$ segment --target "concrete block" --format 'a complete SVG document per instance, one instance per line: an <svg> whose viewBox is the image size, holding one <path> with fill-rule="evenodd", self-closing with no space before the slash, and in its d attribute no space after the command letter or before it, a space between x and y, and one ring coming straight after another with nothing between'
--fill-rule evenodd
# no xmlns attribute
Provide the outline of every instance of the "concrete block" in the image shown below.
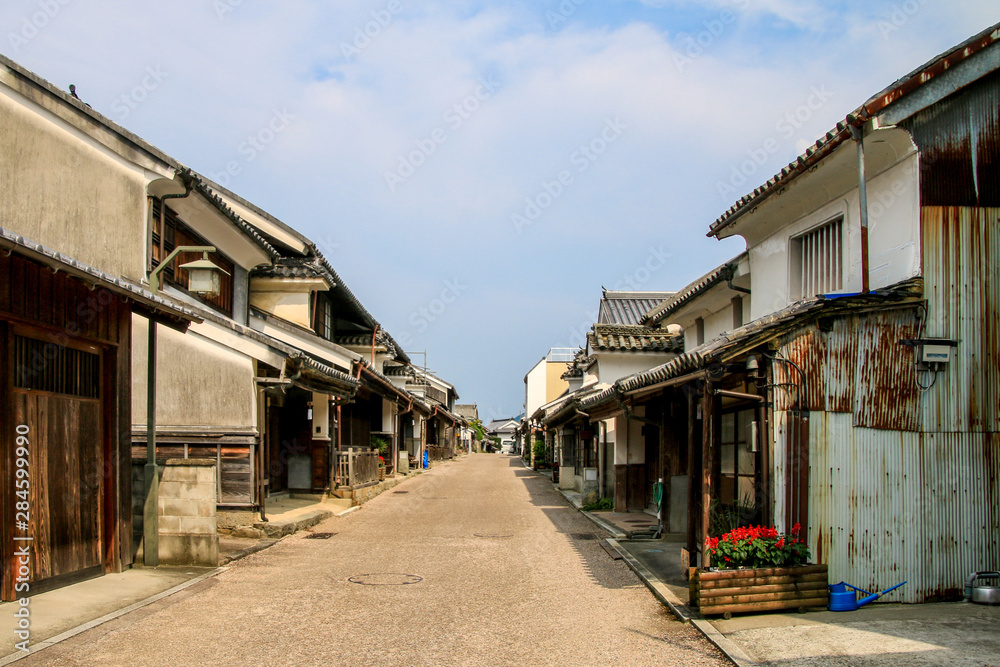
<svg viewBox="0 0 1000 667"><path fill-rule="evenodd" d="M178 534L182 532L181 523L181 517L171 516L160 516L159 519L158 529L160 534Z"/></svg>
<svg viewBox="0 0 1000 667"><path fill-rule="evenodd" d="M186 516L180 518L180 529L179 533L184 534L217 534L216 525L216 521L200 517L194 517Z"/></svg>
<svg viewBox="0 0 1000 667"><path fill-rule="evenodd" d="M562 490L575 490L575 471L574 467L565 467L561 466L559 469L559 477L558 488Z"/></svg>
<svg viewBox="0 0 1000 667"><path fill-rule="evenodd" d="M170 565L187 565L216 567L219 562L218 539L217 535L161 535L159 539L159 559L161 564Z"/></svg>
<svg viewBox="0 0 1000 667"><path fill-rule="evenodd" d="M174 516L178 517L199 516L199 502L194 500L180 499L165 497L159 497L159 507L161 516Z"/></svg>

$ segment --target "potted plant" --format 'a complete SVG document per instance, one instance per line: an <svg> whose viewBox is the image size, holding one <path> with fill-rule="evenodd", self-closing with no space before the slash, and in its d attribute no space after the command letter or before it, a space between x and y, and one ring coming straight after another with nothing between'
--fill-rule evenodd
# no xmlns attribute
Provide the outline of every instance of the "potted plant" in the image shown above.
<svg viewBox="0 0 1000 667"><path fill-rule="evenodd" d="M809 547L800 536L802 526L795 524L788 535L781 534L773 527L755 526L734 528L720 537L711 538L705 543L711 562L711 568L693 570L690 579L691 604L697 605L702 614L720 614L729 618L733 612L749 612L794 609L804 611L809 607L822 607L828 604L828 577L826 565L807 564L810 556Z"/></svg>
<svg viewBox="0 0 1000 667"><path fill-rule="evenodd" d="M384 457L387 453L389 449L389 443L383 438L373 435L370 441L372 449L377 452L378 458L379 480L384 480L385 477L386 465Z"/></svg>

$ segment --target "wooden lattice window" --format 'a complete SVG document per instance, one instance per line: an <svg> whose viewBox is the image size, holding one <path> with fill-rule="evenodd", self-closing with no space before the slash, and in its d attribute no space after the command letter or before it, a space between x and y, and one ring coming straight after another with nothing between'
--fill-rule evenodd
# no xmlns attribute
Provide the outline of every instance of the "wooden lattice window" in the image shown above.
<svg viewBox="0 0 1000 667"><path fill-rule="evenodd" d="M15 378L14 383L15 388L93 399L100 399L100 354L90 352L18 335L13 336Z"/></svg>
<svg viewBox="0 0 1000 667"><path fill-rule="evenodd" d="M213 245L184 224L174 211L167 206L163 215L160 201L152 199L151 268L154 268L178 246L190 245L199 246L208 246ZM209 256L211 261L226 272L222 277L222 284L220 294L212 298L206 298L195 294L191 295L231 318L233 314L234 288L233 280L235 265L231 260L217 251ZM163 284L169 283L175 286L186 290L188 286L188 277L187 272L176 267L188 262L201 259L202 253L181 253L160 275Z"/></svg>
<svg viewBox="0 0 1000 667"><path fill-rule="evenodd" d="M843 219L839 218L791 240L791 255L792 293L799 298L806 298L818 295L832 293L843 289L844 274L843 227Z"/></svg>

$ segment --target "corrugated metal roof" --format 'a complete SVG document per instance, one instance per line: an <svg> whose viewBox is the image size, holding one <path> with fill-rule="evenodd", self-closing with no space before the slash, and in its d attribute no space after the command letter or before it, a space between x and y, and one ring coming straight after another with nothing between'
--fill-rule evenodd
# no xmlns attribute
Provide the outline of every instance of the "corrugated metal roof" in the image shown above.
<svg viewBox="0 0 1000 667"><path fill-rule="evenodd" d="M640 324L645 315L658 304L674 295L674 292L632 292L604 291L599 308L598 323L603 324L636 325Z"/></svg>

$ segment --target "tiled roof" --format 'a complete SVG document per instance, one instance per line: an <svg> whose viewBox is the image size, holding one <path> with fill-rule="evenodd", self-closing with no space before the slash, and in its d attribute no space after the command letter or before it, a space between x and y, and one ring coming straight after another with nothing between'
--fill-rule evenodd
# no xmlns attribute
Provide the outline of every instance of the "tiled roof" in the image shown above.
<svg viewBox="0 0 1000 667"><path fill-rule="evenodd" d="M652 309L664 300L673 296L674 292L628 292L604 291L599 307L598 324L609 324L634 325L640 324L644 316Z"/></svg>
<svg viewBox="0 0 1000 667"><path fill-rule="evenodd" d="M281 258L273 265L254 268L251 272L251 277L274 278L320 278L328 281L333 280L315 260L304 258Z"/></svg>
<svg viewBox="0 0 1000 667"><path fill-rule="evenodd" d="M652 324L661 322L665 317L678 310L684 305L696 297L706 292L716 285L729 280L733 275L735 265L747 256L747 252L742 254L711 271L693 282L676 293L670 298L662 302L648 312L642 320L643 324Z"/></svg>
<svg viewBox="0 0 1000 667"><path fill-rule="evenodd" d="M455 404L455 411L459 416L469 420L478 419L478 409L476 404Z"/></svg>
<svg viewBox="0 0 1000 667"><path fill-rule="evenodd" d="M1000 24L995 24L963 43L938 56L895 82L868 100L822 137L803 154L762 185L740 199L713 223L707 236L717 236L746 212L751 210L768 197L780 191L789 183L813 167L852 137L851 129L860 127L890 105L946 72L960 62L1000 41Z"/></svg>
<svg viewBox="0 0 1000 667"><path fill-rule="evenodd" d="M664 329L658 329L642 326L632 326L595 324L592 331L588 333L588 343L591 350L612 351L651 351L674 352L681 350L683 343L683 336Z"/></svg>
<svg viewBox="0 0 1000 667"><path fill-rule="evenodd" d="M762 336L769 338L800 325L804 321L823 312L848 312L859 307L917 299L923 295L923 281L918 277L868 294L827 297L817 297L796 302L779 311L763 317L718 337L658 367L618 379L612 386L597 394L581 400L581 410L588 411L615 401L627 393L637 391L705 368L710 364L732 357L734 353L754 348L762 342Z"/></svg>

